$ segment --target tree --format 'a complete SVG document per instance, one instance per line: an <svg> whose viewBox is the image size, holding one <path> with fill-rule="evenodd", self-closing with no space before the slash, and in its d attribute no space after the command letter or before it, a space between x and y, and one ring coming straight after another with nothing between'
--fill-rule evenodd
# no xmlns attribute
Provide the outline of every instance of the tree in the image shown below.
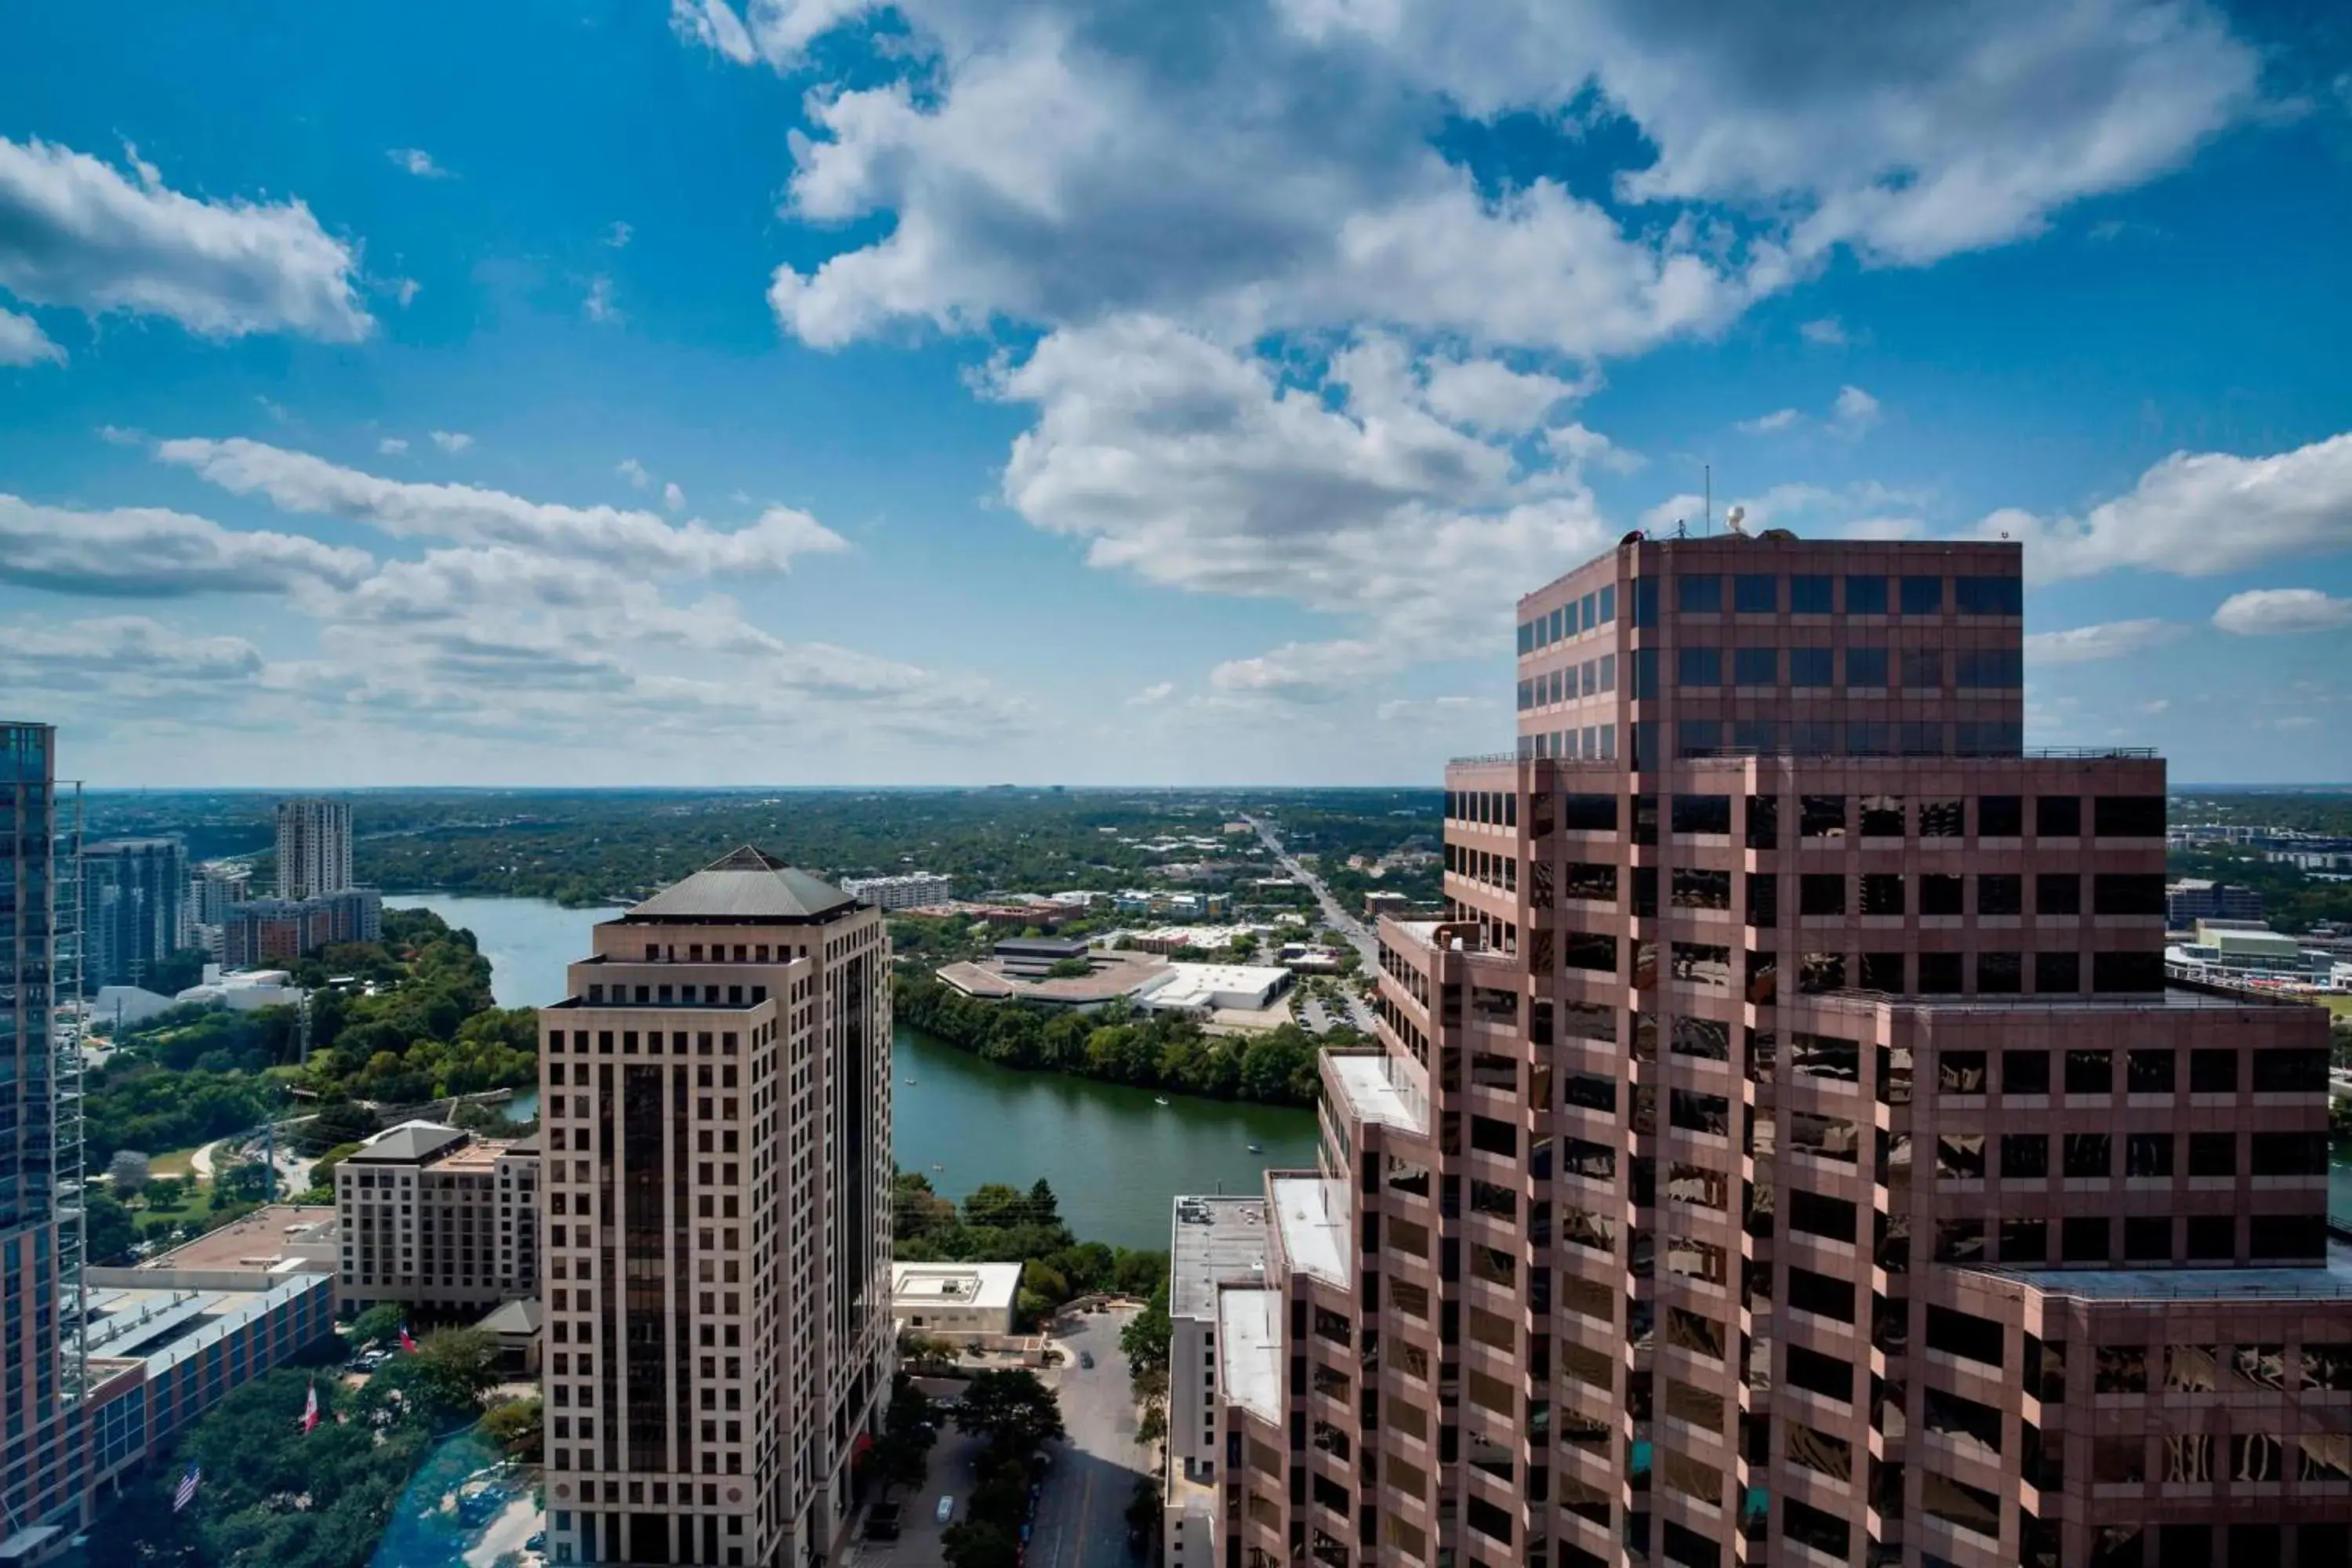
<svg viewBox="0 0 2352 1568"><path fill-rule="evenodd" d="M104 1266L127 1262L135 1239L133 1225L129 1210L106 1189L93 1186L85 1194L86 1250L92 1263Z"/></svg>
<svg viewBox="0 0 2352 1568"><path fill-rule="evenodd" d="M497 1337L480 1329L449 1330L431 1335L422 1342L415 1358L415 1378L423 1393L436 1403L452 1410L477 1408L489 1390L500 1381Z"/></svg>
<svg viewBox="0 0 2352 1568"><path fill-rule="evenodd" d="M1021 1559L1014 1535L991 1522L969 1521L950 1525L941 1533L942 1551L950 1568L1016 1568Z"/></svg>
<svg viewBox="0 0 2352 1568"><path fill-rule="evenodd" d="M216 1171L210 1203L212 1209L218 1210L241 1203L260 1203L266 1200L271 1182L269 1168L260 1161L246 1161Z"/></svg>
<svg viewBox="0 0 2352 1568"><path fill-rule="evenodd" d="M916 1486L925 1478L929 1452L937 1440L936 1428L929 1423L930 1402L903 1371L894 1377L892 1394L884 1413L884 1430L873 1451L876 1472L885 1486Z"/></svg>
<svg viewBox="0 0 2352 1568"><path fill-rule="evenodd" d="M1066 1436L1056 1394L1026 1368L982 1371L967 1384L956 1420L961 1430L982 1437L999 1452L1024 1458L1049 1442Z"/></svg>
<svg viewBox="0 0 2352 1568"><path fill-rule="evenodd" d="M383 1302L370 1308L357 1318L352 1325L351 1336L352 1342L361 1346L390 1340L398 1333L405 1320L405 1309L398 1303Z"/></svg>
<svg viewBox="0 0 2352 1568"><path fill-rule="evenodd" d="M1173 1330L1169 1311L1169 1287L1164 1275L1147 1307L1120 1330L1120 1348L1127 1354L1131 1377L1138 1377L1151 1369L1166 1369Z"/></svg>
<svg viewBox="0 0 2352 1568"><path fill-rule="evenodd" d="M108 1165L108 1174L110 1185L117 1196L127 1197L134 1194L146 1185L151 1177L151 1163L148 1154L128 1149L116 1151Z"/></svg>
<svg viewBox="0 0 2352 1568"><path fill-rule="evenodd" d="M1138 1432L1138 1443L1147 1446L1165 1440L1168 1431L1165 1406L1155 1401L1147 1407L1139 1422Z"/></svg>
<svg viewBox="0 0 2352 1568"><path fill-rule="evenodd" d="M525 1464L540 1463L543 1433L542 1399L533 1396L504 1401L493 1406L482 1419L483 1434L497 1443L510 1457Z"/></svg>

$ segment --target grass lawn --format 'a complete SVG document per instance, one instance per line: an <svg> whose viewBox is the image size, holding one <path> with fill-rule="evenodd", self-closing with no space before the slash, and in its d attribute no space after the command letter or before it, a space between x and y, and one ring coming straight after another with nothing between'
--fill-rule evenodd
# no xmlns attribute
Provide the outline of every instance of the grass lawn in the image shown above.
<svg viewBox="0 0 2352 1568"><path fill-rule="evenodd" d="M192 1148L154 1155L150 1162L151 1174L154 1176L185 1177L192 1173L192 1161L195 1149Z"/></svg>
<svg viewBox="0 0 2352 1568"><path fill-rule="evenodd" d="M2352 1015L2352 995L2324 994L2315 998L2336 1016L2342 1017Z"/></svg>

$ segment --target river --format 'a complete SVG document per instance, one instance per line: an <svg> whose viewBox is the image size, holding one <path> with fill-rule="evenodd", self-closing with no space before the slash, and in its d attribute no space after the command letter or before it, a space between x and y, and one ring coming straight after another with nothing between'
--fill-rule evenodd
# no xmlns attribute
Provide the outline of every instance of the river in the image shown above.
<svg viewBox="0 0 2352 1568"><path fill-rule="evenodd" d="M1307 1110L1175 1096L1162 1108L1149 1091L1055 1073L1017 1071L996 1066L901 1025L894 1039L894 1152L902 1168L923 1172L941 1194L959 1198L986 1181L1028 1185L1041 1176L1054 1187L1064 1220L1079 1237L1129 1247L1165 1248L1169 1241L1171 1199L1176 1194L1255 1191L1265 1168L1304 1168L1315 1163L1315 1121ZM388 896L387 908L429 908L454 925L471 930L492 967L492 994L502 1006L541 1005L563 998L566 965L590 952L590 928L617 912L611 910L568 910L541 900L452 895ZM536 1111L535 1090L514 1100L513 1111L525 1119Z"/></svg>

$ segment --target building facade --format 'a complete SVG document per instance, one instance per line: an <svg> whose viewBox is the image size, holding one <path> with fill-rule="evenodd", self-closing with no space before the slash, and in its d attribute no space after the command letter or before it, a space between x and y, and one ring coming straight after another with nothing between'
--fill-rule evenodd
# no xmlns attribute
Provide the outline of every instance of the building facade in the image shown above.
<svg viewBox="0 0 2352 1568"><path fill-rule="evenodd" d="M925 872L860 879L843 879L839 884L840 890L853 899L864 900L887 911L945 902L953 898L953 880L948 877Z"/></svg>
<svg viewBox="0 0 2352 1568"><path fill-rule="evenodd" d="M78 1294L63 1276L76 1260L60 1199L56 980L68 943L78 941L61 887L78 876L59 805L55 729L46 724L0 722L0 1407L6 1413L7 1444L0 1453L0 1561L38 1561L60 1550L83 1516L82 1375Z"/></svg>
<svg viewBox="0 0 2352 1568"><path fill-rule="evenodd" d="M2261 923L2264 921L2263 901L2258 889L2205 879L2182 879L2168 884L2166 898L2167 925L2175 930L2187 930L2204 921L2233 921Z"/></svg>
<svg viewBox="0 0 2352 1568"><path fill-rule="evenodd" d="M151 978L163 960L189 943L190 931L187 911L188 879L184 845L178 837L162 837L90 842L82 851L83 985L90 989L108 984L140 984Z"/></svg>
<svg viewBox="0 0 2352 1568"><path fill-rule="evenodd" d="M348 801L321 798L299 798L278 802L277 809L276 858L276 894L281 900L301 900L353 887L352 808Z"/></svg>
<svg viewBox="0 0 2352 1568"><path fill-rule="evenodd" d="M2150 754L2023 752L2020 551L2003 544L1801 543L1786 536L1651 542L1638 537L1521 602L1518 748L1447 771L1444 921L1381 923L1380 1050L1325 1055L1319 1168L1268 1174L1266 1277L1217 1281L1215 1373L1225 1438L1204 1510L1226 1563L1536 1565L1774 1563L2059 1568L2352 1562L2352 1271L2326 1232L2326 1016L2315 1008L2166 985L2163 763Z"/></svg>
<svg viewBox="0 0 2352 1568"><path fill-rule="evenodd" d="M231 906L247 901L250 898L251 873L248 868L236 862L213 862L193 868L190 873L187 898L189 923L195 932L222 924Z"/></svg>
<svg viewBox="0 0 2352 1568"><path fill-rule="evenodd" d="M347 889L299 900L261 899L231 905L218 927L215 952L224 968L237 969L291 963L330 944L378 942L382 935L382 899L373 889Z"/></svg>
<svg viewBox="0 0 2352 1568"><path fill-rule="evenodd" d="M541 1011L541 1092L547 1177L544 1373L550 1550L554 1561L795 1568L827 1552L849 1521L855 1456L877 1429L892 1368L888 946L878 910L746 847L594 930L593 955L571 966L568 999Z"/></svg>
<svg viewBox="0 0 2352 1568"><path fill-rule="evenodd" d="M341 1252L340 1295L344 1308L362 1311L386 1301L412 1305L424 1314L471 1318L486 1307L535 1294L539 1287L540 1139L485 1140L450 1127L412 1121L374 1135L335 1169Z"/></svg>

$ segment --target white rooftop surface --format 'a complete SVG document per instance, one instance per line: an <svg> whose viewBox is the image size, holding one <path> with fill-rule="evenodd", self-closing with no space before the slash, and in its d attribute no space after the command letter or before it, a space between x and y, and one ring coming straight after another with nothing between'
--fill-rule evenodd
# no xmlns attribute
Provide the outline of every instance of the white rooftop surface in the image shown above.
<svg viewBox="0 0 2352 1568"><path fill-rule="evenodd" d="M1361 1121L1419 1131L1425 1131L1424 1119L1406 1094L1391 1079L1390 1060L1385 1053L1358 1052L1331 1052L1326 1058L1334 1077Z"/></svg>
<svg viewBox="0 0 2352 1568"><path fill-rule="evenodd" d="M1019 1263L894 1262L892 1294L894 1307L950 1306L994 1310L1010 1308L1015 1300L1023 1269Z"/></svg>
<svg viewBox="0 0 2352 1568"><path fill-rule="evenodd" d="M1269 1183L1285 1255L1293 1268L1343 1289L1349 1286L1351 1277L1346 1245L1344 1204L1334 1203L1336 1184L1318 1175L1273 1176Z"/></svg>
<svg viewBox="0 0 2352 1568"><path fill-rule="evenodd" d="M1278 1325L1283 1295L1278 1290L1244 1288L1223 1290L1218 1297L1218 1381L1224 1397L1269 1423L1281 1425L1281 1352Z"/></svg>
<svg viewBox="0 0 2352 1568"><path fill-rule="evenodd" d="M89 1354L94 1357L141 1357L147 1362L150 1376L159 1376L177 1363L201 1352L246 1324L310 1289L326 1288L323 1275L306 1273L264 1289L93 1287L89 1293Z"/></svg>
<svg viewBox="0 0 2352 1568"><path fill-rule="evenodd" d="M1159 1006L1183 1005L1213 1006L1233 1005L1233 999L1246 998L1253 1002L1289 978L1287 970L1276 966L1221 965L1173 963L1168 966L1168 977L1149 993L1150 1002Z"/></svg>
<svg viewBox="0 0 2352 1568"><path fill-rule="evenodd" d="M1178 1197L1174 1201L1176 1217L1171 1238L1171 1317L1202 1321L1214 1317L1218 1284L1265 1285L1269 1245L1265 1201L1261 1197Z"/></svg>

